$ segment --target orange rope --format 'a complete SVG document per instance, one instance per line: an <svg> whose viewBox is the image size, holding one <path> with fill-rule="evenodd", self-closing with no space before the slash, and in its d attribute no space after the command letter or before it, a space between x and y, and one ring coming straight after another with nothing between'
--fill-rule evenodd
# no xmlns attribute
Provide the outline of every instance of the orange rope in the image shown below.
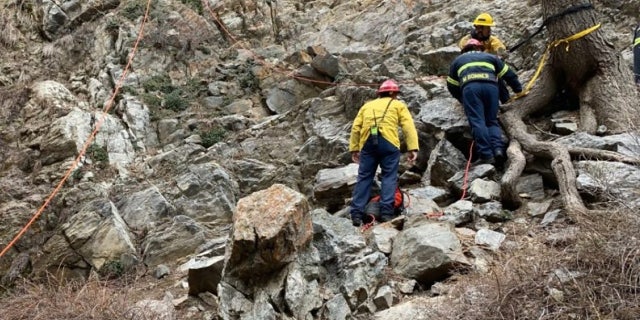
<svg viewBox="0 0 640 320"><path fill-rule="evenodd" d="M460 199L461 200L463 200L466 196L466 192L468 180L468 176L473 152L474 141L472 141L470 146L469 155L466 165L464 174L462 191L462 195ZM444 212L440 210L437 210L432 212L423 214L429 219L439 218L443 216L444 216Z"/></svg>
<svg viewBox="0 0 640 320"><path fill-rule="evenodd" d="M102 116L96 124L95 128L87 139L78 155L73 162L61 180L51 194L46 199L42 206L37 211L30 220L9 243L0 253L0 257L4 256L7 252L24 234L30 227L35 222L59 191L75 169L82 158L93 141L99 130L105 120L109 110L112 106L129 70L139 44L143 36L144 26L148 16L151 0L148 0L145 14L140 26L138 37L135 43L130 57L116 85L113 93L109 101L103 110Z"/></svg>
<svg viewBox="0 0 640 320"><path fill-rule="evenodd" d="M462 195L460 199L461 200L463 200L466 196L466 192L468 180L468 175L472 157L473 153L473 151L474 141L472 140L470 147L468 160L467 161L465 169L463 182L462 191Z"/></svg>
<svg viewBox="0 0 640 320"><path fill-rule="evenodd" d="M375 225L376 221L376 220L374 215L371 214L369 215L372 219L372 221L362 226L361 232L364 232L371 228Z"/></svg>
<svg viewBox="0 0 640 320"><path fill-rule="evenodd" d="M440 218L440 217L444 216L444 212L442 211L436 211L429 213L425 214L428 219Z"/></svg>

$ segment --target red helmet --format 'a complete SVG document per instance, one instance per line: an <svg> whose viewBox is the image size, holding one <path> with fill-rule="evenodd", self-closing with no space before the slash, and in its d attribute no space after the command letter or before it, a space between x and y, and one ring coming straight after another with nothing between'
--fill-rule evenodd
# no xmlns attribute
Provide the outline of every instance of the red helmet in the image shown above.
<svg viewBox="0 0 640 320"><path fill-rule="evenodd" d="M400 92L400 90L398 84L393 80L387 80L382 83L377 92L377 93L388 92Z"/></svg>

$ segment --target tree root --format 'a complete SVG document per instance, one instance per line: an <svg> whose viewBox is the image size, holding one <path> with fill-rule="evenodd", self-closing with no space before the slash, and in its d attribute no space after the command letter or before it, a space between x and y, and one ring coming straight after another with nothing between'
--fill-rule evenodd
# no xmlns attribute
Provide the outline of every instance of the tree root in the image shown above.
<svg viewBox="0 0 640 320"><path fill-rule="evenodd" d="M640 165L640 158L636 157L626 156L622 154L612 151L594 149L590 148L572 147L568 147L568 151L574 159L598 160L620 162L629 164L634 165Z"/></svg>
<svg viewBox="0 0 640 320"><path fill-rule="evenodd" d="M515 191L517 179L523 171L526 161L516 144L519 143L523 149L535 156L552 159L551 166L558 181L559 190L566 210L570 213L575 213L586 212L587 210L578 192L576 185L576 176L569 151L567 147L555 142L545 142L539 141L532 135L526 132L526 128L524 123L517 114L517 110L513 110L504 114L502 118L506 128L513 140L509 148L508 152L511 157L511 161L501 182L501 187L504 192L503 197L503 201L508 205L512 205L521 203L519 196Z"/></svg>
<svg viewBox="0 0 640 320"><path fill-rule="evenodd" d="M505 207L516 208L522 205L522 201L516 190L517 181L524 170L526 163L523 150L531 154L535 157L551 159L552 170L557 179L560 193L565 208L570 215L587 214L588 212L577 189L576 182L576 173L572 163L572 159L590 159L621 162L635 165L640 164L640 158L627 156L611 151L587 148L566 146L552 141L540 141L534 135L527 132L527 128L523 120L529 115L538 111L550 102L557 89L557 85L551 74L547 71L542 74L538 82L538 87L526 97L518 101L516 106L507 106L501 116L501 120L507 134L512 141L507 151L510 160L501 181L502 200Z"/></svg>
<svg viewBox="0 0 640 320"><path fill-rule="evenodd" d="M513 209L520 207L523 204L516 189L516 184L518 177L520 177L526 165L526 160L519 142L513 139L507 149L507 155L510 160L507 169L501 179L501 193L503 201L503 205L508 208Z"/></svg>
<svg viewBox="0 0 640 320"><path fill-rule="evenodd" d="M526 164L524 156L518 145L524 150L536 157L552 159L551 165L558 182L559 189L565 209L571 214L588 212L578 192L576 185L576 176L568 147L555 142L548 142L540 141L533 135L528 133L523 118L537 111L548 104L552 100L557 88L557 84L553 76L548 72L549 68L545 68L538 81L538 87L534 90L515 107L508 107L507 111L502 114L501 119L505 129L512 142L509 147L508 153L511 160L501 181L501 188L503 192L503 203L507 206L516 206L521 205L522 201L516 191L517 180L523 171ZM598 153L603 156L606 153Z"/></svg>

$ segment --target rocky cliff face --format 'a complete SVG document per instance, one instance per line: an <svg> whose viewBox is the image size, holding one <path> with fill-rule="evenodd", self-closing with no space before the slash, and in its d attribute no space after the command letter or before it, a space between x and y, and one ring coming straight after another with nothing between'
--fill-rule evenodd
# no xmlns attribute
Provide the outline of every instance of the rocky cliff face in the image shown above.
<svg viewBox="0 0 640 320"><path fill-rule="evenodd" d="M127 270L143 265L163 275L163 268L192 287L173 294L212 292L219 306L209 308L224 319L345 319L357 314L396 318L379 312L396 304L399 297L424 289L461 267L486 272L486 254L499 249L505 236L502 227L518 214L501 208L497 171L491 165L475 167L465 179L464 167L471 137L460 105L448 96L442 76L459 50L454 45L471 27L470 21L480 12L489 11L498 23L494 31L509 47L539 28L539 1L490 1L472 5L459 1L150 1L130 0L90 1L11 1L2 5L0 96L0 181L1 243L4 248L36 212L42 214L0 260L0 274L4 283L11 286L19 277L38 277L48 272L84 279L91 271L117 267ZM414 167L401 167L401 179L412 201L405 219L362 232L351 227L344 210L357 173L347 150L350 124L362 103L374 97L374 87L387 77L397 79L420 132L420 156ZM620 196L637 209L637 168L619 163L615 173L606 173L597 162L582 161L578 164L580 189L596 201L602 194ZM560 103L557 111L535 123L563 143L639 155L637 135L596 137L574 132L571 106ZM554 197L554 180L545 164L534 162L518 188L527 203L524 214L527 223L554 223L564 216ZM598 1L595 5L602 14L603 28L615 36L610 40L631 65L631 22L640 8L636 1ZM546 45L544 32L510 55L507 60L527 81ZM414 312L410 303L396 312ZM467 183L469 198L459 199Z"/></svg>

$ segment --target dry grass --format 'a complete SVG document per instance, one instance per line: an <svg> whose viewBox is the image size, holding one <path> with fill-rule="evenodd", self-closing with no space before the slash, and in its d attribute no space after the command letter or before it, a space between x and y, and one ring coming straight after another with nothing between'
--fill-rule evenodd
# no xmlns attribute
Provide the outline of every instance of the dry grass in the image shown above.
<svg viewBox="0 0 640 320"><path fill-rule="evenodd" d="M492 274L465 275L462 280L452 284L451 296L455 297L456 304L445 306L450 319L640 319L640 240L635 236L640 227L640 220L633 212L612 210L608 211L603 210L589 216L575 217L574 225L564 225L550 233L540 227L528 225L521 228L528 228L510 235L516 240L512 248L505 249L495 262ZM568 235L571 228L578 228L574 236ZM559 237L551 238L552 234Z"/></svg>
<svg viewBox="0 0 640 320"><path fill-rule="evenodd" d="M9 22L7 18L1 16L6 12L0 11L0 26L2 26L3 30L0 34L0 43L6 48L12 48L16 47L17 43L23 38L20 32L13 24Z"/></svg>
<svg viewBox="0 0 640 320"><path fill-rule="evenodd" d="M34 12L32 3L26 3L22 1L4 1L0 6L0 25L3 31L0 35L0 43L3 47L11 49L19 46L20 42L24 41L24 36L23 32L37 32L38 20L37 14Z"/></svg>
<svg viewBox="0 0 640 320"><path fill-rule="evenodd" d="M133 305L137 300L132 297L133 293L129 286L120 282L103 281L93 277L85 281L79 281L62 284L50 279L44 283L30 282L23 283L0 298L0 313L3 320L18 320L25 319L36 320L45 319L49 320L66 319L132 319L131 312Z"/></svg>

